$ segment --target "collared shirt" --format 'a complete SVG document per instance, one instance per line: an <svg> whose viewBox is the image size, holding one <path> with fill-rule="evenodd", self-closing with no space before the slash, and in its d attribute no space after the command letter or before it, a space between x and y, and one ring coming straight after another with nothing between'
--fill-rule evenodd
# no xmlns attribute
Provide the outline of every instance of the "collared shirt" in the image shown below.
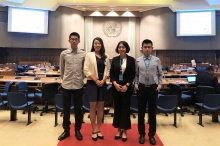
<svg viewBox="0 0 220 146"><path fill-rule="evenodd" d="M62 82L62 87L66 89L79 89L83 87L84 85L84 81L83 83L84 78L83 69L84 60L86 53L80 49L78 49L75 51L70 48L61 52L60 57L60 70Z"/></svg>
<svg viewBox="0 0 220 146"><path fill-rule="evenodd" d="M158 87L161 88L162 82L162 68L160 60L158 57L151 55L150 54L148 58L147 59L144 55L136 59L136 68L135 83L135 87L138 87L138 83L141 83L147 85L158 83ZM146 78L149 78L149 80L146 84ZM146 64L147 66L149 62L149 66L147 71Z"/></svg>

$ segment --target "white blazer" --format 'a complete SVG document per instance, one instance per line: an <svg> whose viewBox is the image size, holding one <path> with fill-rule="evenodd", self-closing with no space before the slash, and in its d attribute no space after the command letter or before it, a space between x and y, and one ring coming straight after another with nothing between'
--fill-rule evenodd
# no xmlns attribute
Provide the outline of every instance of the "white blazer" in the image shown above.
<svg viewBox="0 0 220 146"><path fill-rule="evenodd" d="M84 65L84 70L83 70L86 77L90 77L88 76L93 75L97 78L98 78L97 63L96 59L95 52L90 52L86 54ZM109 57L106 53L107 58L105 60L105 67L103 77L103 80L105 76L109 76L110 66ZM87 78L87 80L92 80L91 78Z"/></svg>

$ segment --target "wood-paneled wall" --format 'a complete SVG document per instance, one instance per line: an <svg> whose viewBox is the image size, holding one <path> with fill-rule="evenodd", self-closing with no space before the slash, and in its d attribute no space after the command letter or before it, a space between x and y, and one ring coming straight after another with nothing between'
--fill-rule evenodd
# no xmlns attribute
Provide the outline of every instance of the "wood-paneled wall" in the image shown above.
<svg viewBox="0 0 220 146"><path fill-rule="evenodd" d="M0 63L4 64L5 63L14 63L18 64L19 61L48 61L53 65L58 65L59 63L59 59L60 53L65 49L60 49L36 48L0 48Z"/></svg>
<svg viewBox="0 0 220 146"><path fill-rule="evenodd" d="M61 49L35 48L0 48L0 64L11 63L17 63L17 65L19 61L48 61L52 64L57 65L59 64L59 59L60 53L65 49ZM156 56L160 58L162 66L167 67L167 66L171 66L172 64L187 63L191 63L192 58L196 59L198 63L199 62L208 62L214 65L218 65L219 59L220 58L216 58L216 50L156 50Z"/></svg>
<svg viewBox="0 0 220 146"><path fill-rule="evenodd" d="M185 63L190 62L191 64L191 61L193 58L196 59L197 62L206 62L210 63L214 65L218 65L218 58L216 58L215 50L156 50L156 56L160 58L162 66L167 67L167 66L171 66L173 64Z"/></svg>

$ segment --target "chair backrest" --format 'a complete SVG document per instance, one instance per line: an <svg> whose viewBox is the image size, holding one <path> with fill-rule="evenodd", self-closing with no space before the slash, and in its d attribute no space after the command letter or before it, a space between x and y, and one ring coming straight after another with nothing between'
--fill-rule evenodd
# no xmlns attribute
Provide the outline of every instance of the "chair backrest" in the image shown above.
<svg viewBox="0 0 220 146"><path fill-rule="evenodd" d="M0 105L3 105L3 100L1 94L0 95Z"/></svg>
<svg viewBox="0 0 220 146"><path fill-rule="evenodd" d="M14 92L8 92L8 97L7 95L8 103L9 105L13 107L14 106L21 106L25 104L27 104L27 98L24 93Z"/></svg>
<svg viewBox="0 0 220 146"><path fill-rule="evenodd" d="M62 94L56 94L55 97L55 106L59 108L59 109L63 108L63 98ZM71 98L71 108L74 104L72 99L74 98Z"/></svg>
<svg viewBox="0 0 220 146"><path fill-rule="evenodd" d="M215 94L215 89L213 87L209 86L197 86L196 89L196 101L199 102L203 102L206 95L209 94Z"/></svg>
<svg viewBox="0 0 220 146"><path fill-rule="evenodd" d="M134 111L138 111L138 106L137 99L137 95L132 95L130 101L130 105L131 109L136 110Z"/></svg>
<svg viewBox="0 0 220 146"><path fill-rule="evenodd" d="M177 95L163 95L165 96L160 96L158 97L157 106L158 106L165 109L169 109L176 108L177 107L178 97Z"/></svg>
<svg viewBox="0 0 220 146"><path fill-rule="evenodd" d="M8 92L6 93L10 92L13 81L7 81L5 84L4 88L4 92Z"/></svg>
<svg viewBox="0 0 220 146"><path fill-rule="evenodd" d="M170 90L170 94L172 95L176 95L179 97L177 98L181 98L182 93L182 89L181 89L180 85L171 83L169 84Z"/></svg>
<svg viewBox="0 0 220 146"><path fill-rule="evenodd" d="M58 87L61 85L59 83L55 82L51 83L45 83L42 88L42 97L44 100L48 100L54 98L55 98L55 96L58 92Z"/></svg>
<svg viewBox="0 0 220 146"><path fill-rule="evenodd" d="M16 88L17 86L17 91L20 92L24 93L28 92L28 84L27 83L23 81L19 81L18 83L17 81Z"/></svg>
<svg viewBox="0 0 220 146"><path fill-rule="evenodd" d="M207 107L213 110L216 110L220 108L220 94L207 94L204 99L204 101L203 106L206 107Z"/></svg>
<svg viewBox="0 0 220 146"><path fill-rule="evenodd" d="M86 95L87 94L83 94L82 99L83 103L83 107L87 109L87 110L90 109L89 101Z"/></svg>
<svg viewBox="0 0 220 146"><path fill-rule="evenodd" d="M113 98L111 93L112 85L107 85L107 96L108 98L104 104L104 107L112 107L113 105Z"/></svg>

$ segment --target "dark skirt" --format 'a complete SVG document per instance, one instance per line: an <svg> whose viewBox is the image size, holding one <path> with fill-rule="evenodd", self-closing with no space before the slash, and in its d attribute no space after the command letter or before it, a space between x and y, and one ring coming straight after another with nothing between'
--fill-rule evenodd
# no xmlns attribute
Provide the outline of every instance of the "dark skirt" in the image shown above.
<svg viewBox="0 0 220 146"><path fill-rule="evenodd" d="M105 82L102 87L98 87L94 81L92 80L87 80L86 88L85 93L86 98L90 101L89 102L105 101L107 101L107 86Z"/></svg>

